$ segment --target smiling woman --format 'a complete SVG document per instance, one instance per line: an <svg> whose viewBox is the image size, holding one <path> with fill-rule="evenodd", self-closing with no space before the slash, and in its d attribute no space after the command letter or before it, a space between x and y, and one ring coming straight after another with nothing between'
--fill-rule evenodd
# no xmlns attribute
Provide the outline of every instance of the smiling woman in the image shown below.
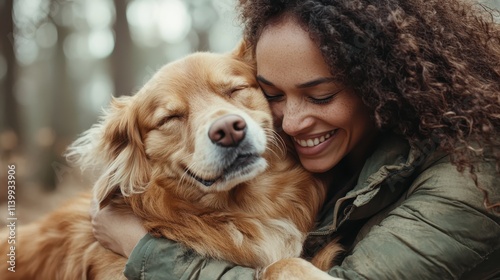
<svg viewBox="0 0 500 280"><path fill-rule="evenodd" d="M368 108L357 95L334 77L315 43L295 19L289 16L278 22L271 23L264 29L256 46L257 78L274 114L275 126L281 129L294 140L295 149L303 166L310 171L319 173L328 171L337 164L347 155L346 161L356 165L362 164L363 160L369 152L370 146L375 143L376 129Z"/></svg>

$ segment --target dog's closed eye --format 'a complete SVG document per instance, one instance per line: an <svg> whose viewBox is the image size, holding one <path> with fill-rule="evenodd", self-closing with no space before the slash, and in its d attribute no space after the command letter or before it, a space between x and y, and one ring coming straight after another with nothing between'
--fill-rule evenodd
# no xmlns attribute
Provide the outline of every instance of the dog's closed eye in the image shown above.
<svg viewBox="0 0 500 280"><path fill-rule="evenodd" d="M183 119L183 115L181 114L173 114L171 115L165 116L158 122L157 126L158 128L161 127L166 124L173 121L177 121Z"/></svg>
<svg viewBox="0 0 500 280"><path fill-rule="evenodd" d="M230 96L239 91L245 89L249 87L249 85L245 84L241 84L243 85L239 85L231 88L227 91L227 95Z"/></svg>

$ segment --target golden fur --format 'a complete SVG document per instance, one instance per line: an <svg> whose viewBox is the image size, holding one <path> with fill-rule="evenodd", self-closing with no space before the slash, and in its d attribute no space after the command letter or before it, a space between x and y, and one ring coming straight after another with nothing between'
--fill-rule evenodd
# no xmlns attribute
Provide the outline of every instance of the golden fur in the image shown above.
<svg viewBox="0 0 500 280"><path fill-rule="evenodd" d="M303 242L325 197L325 188L288 155L272 129L272 119L267 103L254 78L254 68L248 59L245 45L241 44L232 54L197 53L163 67L135 96L115 98L102 120L82 135L68 150L68 157L83 168L92 170L98 175L94 187L94 196L102 205L113 203L119 208L129 208L143 220L148 231L157 236L162 236L182 243L200 254L246 266L261 268L281 259L299 257ZM6 262L1 262L2 279L121 279L126 259L104 248L94 239L88 213L91 194L76 199L37 222L17 229L16 260L16 273L7 273ZM210 136L214 123L228 116L234 117L243 122L245 129L241 129L241 123L234 129L244 133L239 143L218 143L218 134ZM3 256L10 245L3 243L0 247Z"/></svg>

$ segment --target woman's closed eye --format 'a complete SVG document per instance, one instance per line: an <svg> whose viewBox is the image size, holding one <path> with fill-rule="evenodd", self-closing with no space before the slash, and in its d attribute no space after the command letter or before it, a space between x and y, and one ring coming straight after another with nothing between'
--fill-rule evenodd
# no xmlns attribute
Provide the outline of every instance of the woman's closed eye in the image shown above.
<svg viewBox="0 0 500 280"><path fill-rule="evenodd" d="M309 96L308 99L311 103L318 104L326 104L333 100L336 95L344 90L345 89L341 89L329 94L328 94L312 96Z"/></svg>
<svg viewBox="0 0 500 280"><path fill-rule="evenodd" d="M337 94L343 91L345 89L341 89L332 93L319 95L308 95L306 98L309 102L320 105L322 104L326 104L333 100ZM269 93L263 90L264 95L266 99L270 102L278 102L283 100L285 96L283 93Z"/></svg>
<svg viewBox="0 0 500 280"><path fill-rule="evenodd" d="M265 97L269 102L275 102L283 100L284 94L280 93L272 94L265 92L267 91L262 90Z"/></svg>
<svg viewBox="0 0 500 280"><path fill-rule="evenodd" d="M311 103L318 104L326 104L330 102L334 97L336 95L328 95L328 96L320 98L314 97L308 97L308 99Z"/></svg>

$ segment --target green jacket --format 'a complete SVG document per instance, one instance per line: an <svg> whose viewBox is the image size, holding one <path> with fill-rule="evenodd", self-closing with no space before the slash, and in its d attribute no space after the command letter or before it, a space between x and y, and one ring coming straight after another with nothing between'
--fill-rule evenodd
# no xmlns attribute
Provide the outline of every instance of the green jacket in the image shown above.
<svg viewBox="0 0 500 280"><path fill-rule="evenodd" d="M324 237L325 243L332 234L346 235L344 229L351 229L353 224L361 224L355 230L347 231L353 238L352 245L341 265L331 268L329 274L346 279L500 279L500 213L486 210L483 204L483 196L467 172L461 174L451 165L447 156L434 150L436 145L431 141L411 148L405 140L389 134L382 140L373 154L367 160L353 188L342 197L331 204L330 210L323 216L316 231L310 234L311 239ZM130 279L252 279L255 270L212 259L204 259L177 243L164 239L158 239L147 235L141 240L132 253L125 269L125 275ZM500 201L500 177L492 164L482 163L477 173L481 187L488 191L490 201Z"/></svg>

